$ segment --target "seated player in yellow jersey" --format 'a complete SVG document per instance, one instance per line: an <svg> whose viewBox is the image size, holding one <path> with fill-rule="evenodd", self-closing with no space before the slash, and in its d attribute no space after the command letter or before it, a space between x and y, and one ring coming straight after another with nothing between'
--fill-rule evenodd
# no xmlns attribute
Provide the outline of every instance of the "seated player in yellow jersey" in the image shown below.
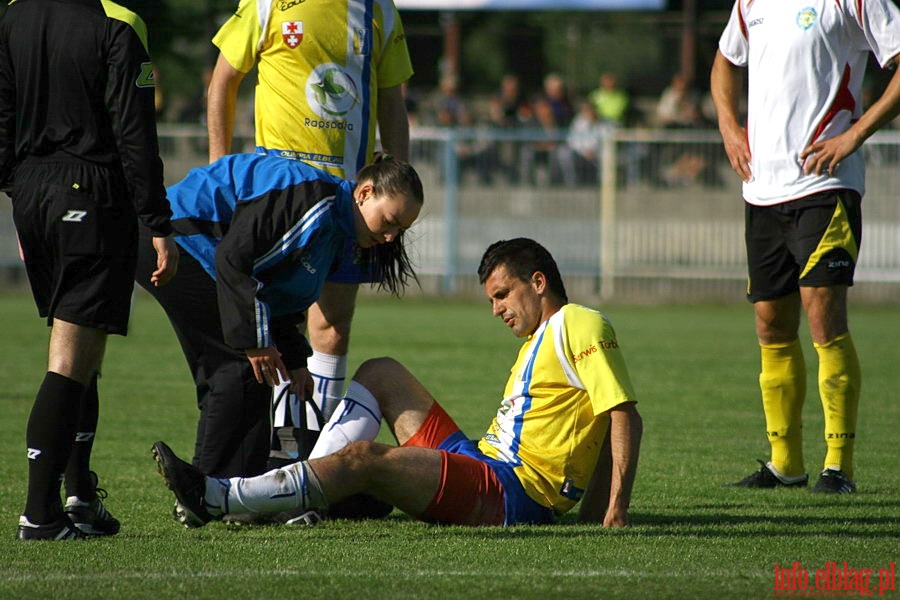
<svg viewBox="0 0 900 600"><path fill-rule="evenodd" d="M187 526L201 526L226 514L268 514L301 509L310 511L300 522L313 522L332 504L362 492L424 521L468 525L510 525L522 523L550 523L581 501L578 519L610 526L626 526L643 427L630 379L613 328L601 313L569 302L556 263L548 251L532 240L521 238L493 244L485 252L478 273L495 315L525 342L514 365L500 407L486 434L478 441L468 439L427 390L404 366L389 357L368 360L358 369L340 405L324 429L310 458L256 477L211 478L177 457L163 441L153 445L153 453L165 482L191 514ZM382 418L388 423L400 446L374 443Z"/></svg>

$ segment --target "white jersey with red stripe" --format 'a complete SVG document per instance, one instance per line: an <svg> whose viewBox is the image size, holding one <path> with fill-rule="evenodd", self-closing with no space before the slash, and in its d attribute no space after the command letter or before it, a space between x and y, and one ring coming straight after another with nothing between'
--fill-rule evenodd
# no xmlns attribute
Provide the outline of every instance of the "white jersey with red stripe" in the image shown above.
<svg viewBox="0 0 900 600"><path fill-rule="evenodd" d="M859 150L843 160L833 175L804 175L799 153L812 142L837 136L847 130L865 110L862 101L862 85L869 52L884 66L900 51L900 12L890 0L737 0L719 43L720 52L733 64L748 68L748 141L751 153L751 180L743 183L744 200L755 205L773 205L832 189L845 188L864 193L865 166Z"/></svg>

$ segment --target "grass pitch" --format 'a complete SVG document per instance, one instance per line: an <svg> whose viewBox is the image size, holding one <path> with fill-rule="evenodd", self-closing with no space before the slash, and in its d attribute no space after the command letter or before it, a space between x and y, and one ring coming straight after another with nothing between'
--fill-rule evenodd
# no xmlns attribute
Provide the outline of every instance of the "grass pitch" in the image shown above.
<svg viewBox="0 0 900 600"><path fill-rule="evenodd" d="M78 543L21 543L13 540L26 482L24 431L33 397L45 370L47 332L26 293L0 294L4 326L0 349L0 519L7 531L0 539L0 598L149 598L434 599L488 597L515 599L680 598L764 598L793 591L777 589L776 564L785 569L796 563L809 575L807 595L864 595L857 591L815 589L816 571L836 562L838 568L874 569L868 588L877 595L878 569L891 569L900 548L900 470L897 449L900 402L896 332L900 331L900 308L853 307L851 324L865 373L857 445L857 496L824 497L799 490L738 490L720 486L749 474L768 453L756 383L758 361L749 305L677 307L605 307L618 332L638 393L645 431L632 507L633 527L619 531L579 525L569 516L553 527L469 528L426 526L395 511L387 520L371 522L329 522L313 528L233 527L218 522L199 530L184 530L170 518L173 498L156 473L149 451L152 441L163 439L184 456L190 455L197 415L191 381L173 333L159 307L143 291L137 296L130 337L111 339L101 385L101 421L92 464L109 492L108 507L124 524L117 537ZM489 312L487 303L362 297L355 318L351 363L382 354L399 358L425 383L471 437L481 436L496 408L519 342ZM815 352L805 339L810 376L808 401L804 409L807 468L815 479L824 455L821 408L815 393ZM899 597L888 587L884 597Z"/></svg>

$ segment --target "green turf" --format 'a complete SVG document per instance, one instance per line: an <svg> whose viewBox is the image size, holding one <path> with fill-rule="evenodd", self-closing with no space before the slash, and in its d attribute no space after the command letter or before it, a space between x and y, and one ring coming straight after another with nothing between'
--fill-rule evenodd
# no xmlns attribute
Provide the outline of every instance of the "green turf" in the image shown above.
<svg viewBox="0 0 900 600"><path fill-rule="evenodd" d="M24 503L26 472L24 429L33 396L44 371L46 331L25 294L0 294L4 326L0 350L0 525L0 598L350 598L357 599L538 598L760 598L773 596L775 562L787 566L798 560L811 576L830 561L856 568L884 569L897 559L900 546L900 473L897 449L900 402L896 335L900 328L900 308L853 308L852 326L866 375L857 447L858 495L851 497L822 497L798 490L746 491L719 487L750 473L767 450L756 384L757 357L750 306L640 307L609 306L605 310L616 327L638 391L645 432L632 510L634 526L621 531L578 525L569 517L556 526L470 529L424 525L395 512L386 521L358 523L329 522L313 528L231 527L217 522L199 530L184 530L170 519L172 497L156 473L148 448L160 438L186 456L191 451L196 415L190 379L173 334L157 306L143 292L137 299L130 338L112 338L101 384L102 412L94 464L110 494L108 506L124 525L116 538L69 544L14 542L15 523ZM471 437L480 435L494 412L519 343L489 312L487 303L364 298L357 309L351 361L388 353L404 362L434 393ZM824 450L821 413L812 376L805 414L807 468L817 472ZM812 373L815 355L808 341L804 347Z"/></svg>

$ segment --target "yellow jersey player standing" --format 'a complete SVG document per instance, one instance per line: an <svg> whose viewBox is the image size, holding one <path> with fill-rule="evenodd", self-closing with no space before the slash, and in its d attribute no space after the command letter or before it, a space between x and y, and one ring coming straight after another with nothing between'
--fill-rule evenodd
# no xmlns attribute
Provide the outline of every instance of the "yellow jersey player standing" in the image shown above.
<svg viewBox="0 0 900 600"><path fill-rule="evenodd" d="M255 124L256 152L303 161L343 178L353 177L372 158L376 143L376 123L382 148L401 160L408 160L409 126L401 85L411 77L412 69L401 20L392 0L321 0L314 2L277 2L273 0L241 0L235 14L222 26L212 41L221 51L211 79L208 96L210 163L231 152L238 87L245 75L257 66L258 80L255 89ZM314 353L307 365L313 380L313 398L327 417L342 396L352 316L359 282L373 281L374 275L360 272L357 247L349 245L339 269L328 280L317 303L310 307L307 326Z"/></svg>

